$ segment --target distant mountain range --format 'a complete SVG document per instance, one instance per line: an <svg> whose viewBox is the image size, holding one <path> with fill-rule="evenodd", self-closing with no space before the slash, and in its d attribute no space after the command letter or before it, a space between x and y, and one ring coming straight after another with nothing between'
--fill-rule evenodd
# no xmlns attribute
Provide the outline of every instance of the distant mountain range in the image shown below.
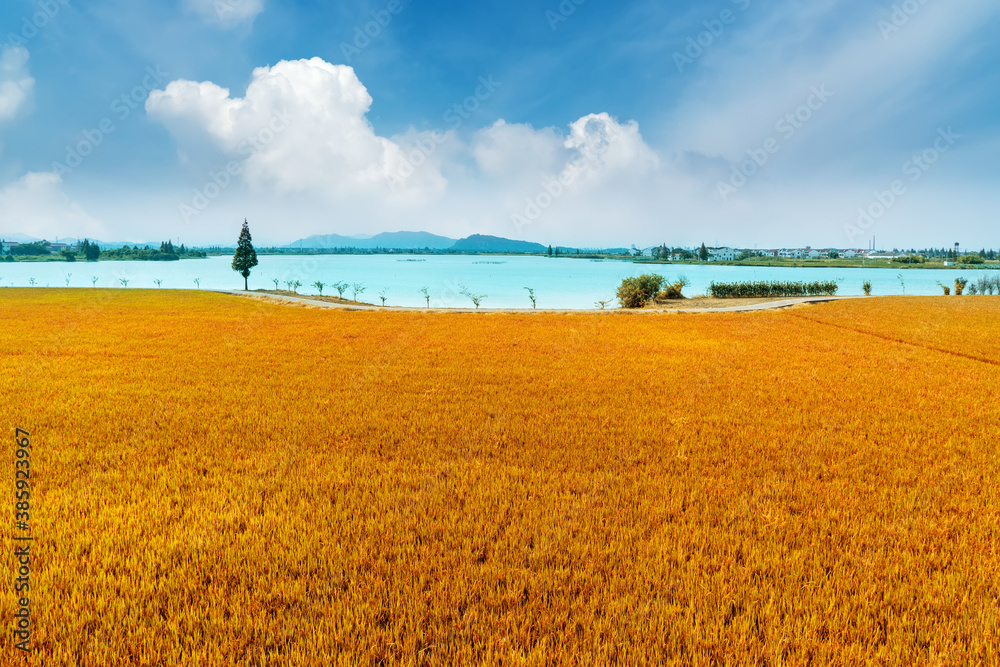
<svg viewBox="0 0 1000 667"><path fill-rule="evenodd" d="M489 252L540 253L545 252L547 248L541 244L484 235L474 235L461 239L454 239L425 232L404 232L382 233L366 238L333 234L327 235L314 235L294 242L284 247L291 249L333 249L338 248L415 250L428 248L432 250L450 250L466 252Z"/></svg>
<svg viewBox="0 0 1000 667"><path fill-rule="evenodd" d="M54 243L64 243L68 245L74 245L84 238L66 237L62 237L47 239L38 238L18 233L0 233L0 241L10 241L20 243L32 243L44 240ZM133 246L159 248L161 241L151 242L140 242L104 241L88 237L90 242L95 243L103 249L116 249L125 246Z"/></svg>
<svg viewBox="0 0 1000 667"><path fill-rule="evenodd" d="M451 249L459 251L474 252L501 252L524 253L543 253L547 250L546 246L536 243L506 239L506 238L477 234L456 241Z"/></svg>
<svg viewBox="0 0 1000 667"><path fill-rule="evenodd" d="M385 248L407 250L429 248L435 250L449 249L456 243L455 239L436 235L425 232L404 232L382 233L372 236L344 236L336 234L310 236L296 241L284 247L287 248L331 249L336 248L351 248L366 249Z"/></svg>
<svg viewBox="0 0 1000 667"><path fill-rule="evenodd" d="M0 233L0 240L10 241L20 243L31 243L40 240L23 234L14 233L10 234L4 234Z"/></svg>
<svg viewBox="0 0 1000 667"><path fill-rule="evenodd" d="M351 248L361 250L422 250L494 253L546 253L547 247L542 244L487 235L476 234L460 239L455 239L426 232L401 231L380 233L372 236L363 234L349 236L334 234L309 236L282 247L291 250L300 249L319 250ZM104 249L113 249L130 246L158 248L161 242L126 242L89 239ZM19 243L31 243L42 239L18 233L0 234L0 240L15 241ZM45 239L74 245L78 238ZM579 250L559 246L555 249L562 253L573 253ZM627 249L612 249L611 251L627 252ZM581 249L586 252L595 250Z"/></svg>

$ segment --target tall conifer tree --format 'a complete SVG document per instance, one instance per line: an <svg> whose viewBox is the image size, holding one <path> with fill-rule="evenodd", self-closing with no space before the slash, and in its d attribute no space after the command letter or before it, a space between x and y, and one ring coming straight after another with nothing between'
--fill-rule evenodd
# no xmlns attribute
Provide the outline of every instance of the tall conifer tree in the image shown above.
<svg viewBox="0 0 1000 667"><path fill-rule="evenodd" d="M252 240L247 221L245 219L240 234L237 247L232 264L232 268L243 276L245 281L245 290L248 290L248 278L252 268L258 265L256 252L252 244Z"/></svg>

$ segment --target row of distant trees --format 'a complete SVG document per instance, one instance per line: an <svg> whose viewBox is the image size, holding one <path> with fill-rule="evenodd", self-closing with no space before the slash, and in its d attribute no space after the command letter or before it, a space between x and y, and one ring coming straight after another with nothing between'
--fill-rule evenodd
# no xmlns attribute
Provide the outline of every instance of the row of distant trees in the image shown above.
<svg viewBox="0 0 1000 667"><path fill-rule="evenodd" d="M190 258L203 258L208 255L204 252L187 248L183 243L177 248L169 241L162 242L158 249L147 246L124 246L120 248L102 250L98 244L85 239L74 248L65 248L60 251L60 256L67 261L74 261L81 259L86 261L109 260L134 260L169 261ZM51 244L47 240L6 247L7 261L12 261L14 257L47 256L52 254Z"/></svg>
<svg viewBox="0 0 1000 667"><path fill-rule="evenodd" d="M105 250L99 253L101 259L137 260L150 261L172 261L190 258L203 258L208 255L203 251L189 249L183 244L176 248L169 240L161 243L159 249L152 248L145 246L141 248L137 246L123 246L122 248Z"/></svg>
<svg viewBox="0 0 1000 667"><path fill-rule="evenodd" d="M978 265L985 264L987 260L991 259L990 254L992 253L994 259L997 253L993 252L980 251L982 252L958 256L953 253L949 258L957 264L970 265ZM895 257L890 261L897 264L922 264L928 262L928 256L921 254L908 254L903 256Z"/></svg>
<svg viewBox="0 0 1000 667"><path fill-rule="evenodd" d="M972 252L960 253L954 249L940 248L941 249L932 248L919 250L915 249L905 250L896 250L893 252L906 252L910 255L917 255L929 258L949 260L953 260L960 263L982 263L980 262L964 262L963 260L967 258L977 258L981 260L994 260L998 259L998 251L984 248L977 252Z"/></svg>
<svg viewBox="0 0 1000 667"><path fill-rule="evenodd" d="M599 250L595 251L589 250L582 253L580 249L554 248L549 244L545 253L548 257L562 256L602 257L608 255L618 255L627 256L629 252L623 251Z"/></svg>
<svg viewBox="0 0 1000 667"><path fill-rule="evenodd" d="M46 241L40 241L31 243L24 243L12 246L9 245L5 246L5 254L9 256L39 256L48 255L52 252L50 243Z"/></svg>

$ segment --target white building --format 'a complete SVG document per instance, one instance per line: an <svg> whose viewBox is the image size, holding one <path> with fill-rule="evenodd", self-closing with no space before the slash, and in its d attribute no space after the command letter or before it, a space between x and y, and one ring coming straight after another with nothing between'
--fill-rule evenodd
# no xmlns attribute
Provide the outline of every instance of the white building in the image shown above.
<svg viewBox="0 0 1000 667"><path fill-rule="evenodd" d="M732 261L736 260L738 253L735 249L727 247L721 247L719 248L708 248L709 257L709 261Z"/></svg>

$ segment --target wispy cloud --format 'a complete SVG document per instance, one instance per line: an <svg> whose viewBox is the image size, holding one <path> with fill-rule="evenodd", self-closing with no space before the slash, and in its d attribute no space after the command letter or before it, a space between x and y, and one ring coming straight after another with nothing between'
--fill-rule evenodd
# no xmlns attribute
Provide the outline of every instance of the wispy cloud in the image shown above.
<svg viewBox="0 0 1000 667"><path fill-rule="evenodd" d="M190 10L197 14L207 23L218 25L224 28L231 28L235 26L252 22L265 8L265 0L184 0L185 6Z"/></svg>
<svg viewBox="0 0 1000 667"><path fill-rule="evenodd" d="M25 232L35 237L53 238L60 235L101 236L107 228L98 220L88 214L80 203L72 200L64 191L61 177L51 172L29 172L23 177L0 190L0 230Z"/></svg>
<svg viewBox="0 0 1000 667"><path fill-rule="evenodd" d="M705 55L700 73L670 115L671 145L678 149L722 156L734 162L772 130L775 124L814 85L826 85L837 93L837 101L824 110L824 120L809 129L808 153L816 160L852 158L868 160L867 152L849 152L860 135L870 147L870 132L878 133L883 143L900 129L900 120L911 130L914 117L928 118L931 128L946 120L936 116L942 105L927 108L921 91L939 84L941 77L929 75L942 67L955 66L949 59L975 35L986 40L981 30L986 20L1000 15L1000 5L990 0L957 0L947 3L918 3L921 7L887 42L878 23L893 14L893 5L859 7L851 3L834 0L820 1L786 0L760 15L726 42Z"/></svg>
<svg viewBox="0 0 1000 667"><path fill-rule="evenodd" d="M30 76L28 68L29 52L25 47L8 47L4 46L0 55L0 122L5 122L11 120L24 110L30 103L35 84L35 80Z"/></svg>

